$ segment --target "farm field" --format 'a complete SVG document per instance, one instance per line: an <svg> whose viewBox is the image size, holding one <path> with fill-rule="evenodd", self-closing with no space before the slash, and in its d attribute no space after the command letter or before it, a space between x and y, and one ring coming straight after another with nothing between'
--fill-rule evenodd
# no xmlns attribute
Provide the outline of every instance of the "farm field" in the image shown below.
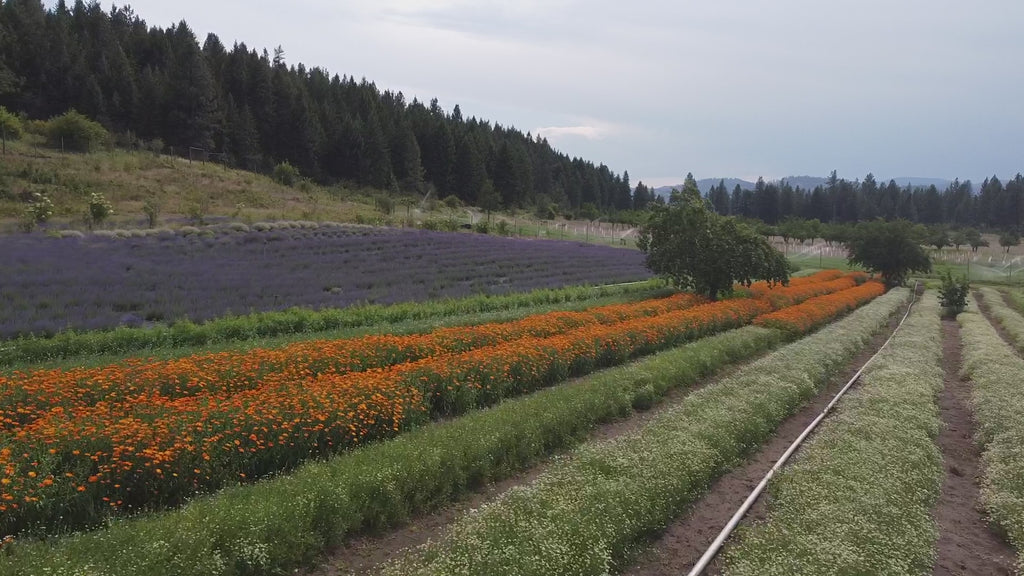
<svg viewBox="0 0 1024 576"><path fill-rule="evenodd" d="M338 343L312 343L302 351L288 347L289 363L261 357L258 350L233 363L192 357L179 366L181 376L165 376L169 363L137 361L69 374L61 371L20 372L3 386L15 392L6 402L5 436L4 530L31 540L31 534L59 533L92 525L99 519L128 512L173 506L189 495L236 484L377 439L417 429L432 418L453 416L552 384L560 391L564 379L748 323L760 315L834 294L846 294L847 309L879 295L863 275L823 272L771 290L754 285L748 297L707 304L685 295L530 317L509 323L446 329L434 333L395 338L382 355L380 346L369 345L355 363L323 364L315 351L349 349ZM751 334L729 341L748 354L779 340L785 332L751 327ZM678 383L657 385L658 377L625 389L644 404ZM697 362L690 379L744 354L725 351L717 360ZM621 414L622 389L616 402L599 420ZM306 379L300 389L288 383L295 377ZM129 379L117 374L124 369L136 370ZM232 489L243 493L262 485ZM159 375L147 385L144 374ZM56 379L71 379L50 389Z"/></svg>
<svg viewBox="0 0 1024 576"><path fill-rule="evenodd" d="M454 300L393 334L386 306L360 321L373 332L335 339L286 333L290 339L268 346L242 339L222 349L182 346L167 358L116 354L110 363L22 363L0 375L0 534L0 574L277 574L326 562L338 573L427 574L648 574L643 550L715 489L715 479L739 469L828 386L881 333L910 298L906 288L888 291L861 272L826 270L793 279L788 287L755 284L718 303L649 284L528 293L490 304L501 317L458 313L481 304L479 299ZM743 528L714 570L745 574L819 573L839 545L846 566L868 567L868 573L919 573L943 558L945 528L934 517L950 490L942 485L946 445L940 439L937 395L949 381L936 296L927 292L893 342L788 469L773 482L762 521ZM1010 346L999 360L974 361L972 330L995 330L978 311L962 315L966 375L979 384L975 403L984 444L985 511L1019 547L1020 505L1012 383L982 395L987 370L1001 369L1005 381L1022 360ZM374 561L346 557L350 540L403 530L500 480L512 486L409 541L430 543L404 551L388 548ZM1020 316L998 292L983 288L985 308L1007 336ZM428 325L459 317L459 325L429 329ZM806 494L817 494L814 509L800 503ZM819 526L822 515L846 520ZM819 549L824 529L834 535Z"/></svg>
<svg viewBox="0 0 1024 576"><path fill-rule="evenodd" d="M580 284L614 284L651 278L639 251L563 241L544 241L476 235L467 243L467 235L413 230L297 223L295 227L257 230L226 228L220 231L164 231L123 238L93 235L82 237L4 236L0 259L0 339L25 334L50 335L62 330L91 330L182 320L202 321L226 315L278 310L298 306L315 309L343 307L363 303L385 304L484 294L495 295Z"/></svg>

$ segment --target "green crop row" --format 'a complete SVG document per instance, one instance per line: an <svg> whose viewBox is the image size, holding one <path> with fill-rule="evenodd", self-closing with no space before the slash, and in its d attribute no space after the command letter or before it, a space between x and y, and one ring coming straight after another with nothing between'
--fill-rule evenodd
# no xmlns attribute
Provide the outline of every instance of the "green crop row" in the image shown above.
<svg viewBox="0 0 1024 576"><path fill-rule="evenodd" d="M379 327L397 323L412 322L591 301L596 299L635 295L652 296L664 287L658 279L644 282L609 286L577 286L558 289L542 289L524 293L496 296L484 295L427 302L410 302L387 305L368 305L318 310L300 308L220 318L197 324L187 320L150 327L121 327L111 330L80 332L69 330L48 338L30 336L0 342L0 367L24 363L45 362L82 356L125 354L164 348L207 347L211 345L296 335L306 335L355 328Z"/></svg>
<svg viewBox="0 0 1024 576"><path fill-rule="evenodd" d="M1001 292L992 288L980 288L979 291L982 295L992 317L998 322L1011 338L1019 351L1024 351L1024 316L1006 304Z"/></svg>
<svg viewBox="0 0 1024 576"><path fill-rule="evenodd" d="M1018 570L1024 571L1024 380L1024 361L998 334L982 315L976 312L964 312L959 317L964 345L964 375L970 377L974 383L972 402L979 429L978 436L983 448L983 463L985 472L982 490L982 500L991 519L1005 531L1018 553Z"/></svg>
<svg viewBox="0 0 1024 576"><path fill-rule="evenodd" d="M446 538L399 559L383 569L385 574L422 575L504 574L522 576L559 574L602 575L622 570L648 538L656 534L705 492L712 481L769 438L780 423L819 391L885 323L908 296L908 290L898 288L839 321L748 366L720 382L692 394L684 402L658 415L640 430L610 441L589 443L555 464L532 485L511 490L494 502L463 517L453 525Z"/></svg>
<svg viewBox="0 0 1024 576"><path fill-rule="evenodd" d="M899 333L865 372L858 387L840 402L838 409L800 450L798 458L771 482L768 520L742 532L739 544L726 550L726 575L851 574L926 574L932 570L938 533L932 514L942 483L942 457L935 443L941 424L936 396L943 386L940 310L936 297L929 293L916 307Z"/></svg>
<svg viewBox="0 0 1024 576"><path fill-rule="evenodd" d="M647 407L671 389L687 387L723 366L755 355L783 341L781 332L747 326L670 350L622 367L611 369L450 421L428 426L387 442L370 445L324 462L305 465L294 473L249 486L227 489L216 495L198 499L181 510L114 522L103 530L46 542L16 542L0 552L0 574L179 575L279 574L310 561L327 548L353 535L394 526L416 514L433 510L472 489L525 468L538 459L579 442L596 424L629 414L632 406Z"/></svg>

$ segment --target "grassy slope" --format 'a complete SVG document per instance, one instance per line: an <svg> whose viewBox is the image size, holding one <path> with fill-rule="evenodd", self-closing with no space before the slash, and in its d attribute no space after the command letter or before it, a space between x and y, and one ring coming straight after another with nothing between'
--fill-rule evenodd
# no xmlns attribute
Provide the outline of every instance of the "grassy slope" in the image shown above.
<svg viewBox="0 0 1024 576"><path fill-rule="evenodd" d="M40 146L30 137L24 141L8 143L8 153L0 166L0 230L9 231L15 227L24 205L18 198L19 194L37 192L47 194L55 204L54 224L82 228L82 219L90 192L101 192L113 204L115 214L107 226L142 227L148 222L142 208L146 201L156 202L160 207L160 220L179 221L202 209L207 217L228 217L233 220L250 221L285 219L352 221L359 215L370 220L375 217L370 190L355 190L343 187L326 188L310 185L292 188L279 185L268 177L244 171L228 169L212 163L191 163L186 159L143 152L110 151L87 154L65 154Z"/></svg>
<svg viewBox="0 0 1024 576"><path fill-rule="evenodd" d="M157 156L150 152L129 152L121 150L83 154L62 152L43 147L40 137L27 136L22 141L8 142L8 153L0 164L0 233L14 233L26 205L19 197L34 192L44 193L54 202L55 212L50 225L56 228L85 229L83 218L90 192L101 192L113 205L114 213L104 228L143 228L148 225L143 206L148 200L160 206L158 225L178 226L192 223L200 212L206 220L224 219L249 223L260 221L303 220L370 223L400 225L410 217L417 221L454 219L459 225L485 218L479 211L466 209L451 210L440 204L429 211L397 204L389 217L376 210L373 199L386 191L343 185L325 187L306 182L293 187L282 186L266 176L209 163L194 162L167 155ZM492 214L491 223L504 220L511 235L573 240L619 246L618 238L627 226L579 221L540 222L528 214Z"/></svg>

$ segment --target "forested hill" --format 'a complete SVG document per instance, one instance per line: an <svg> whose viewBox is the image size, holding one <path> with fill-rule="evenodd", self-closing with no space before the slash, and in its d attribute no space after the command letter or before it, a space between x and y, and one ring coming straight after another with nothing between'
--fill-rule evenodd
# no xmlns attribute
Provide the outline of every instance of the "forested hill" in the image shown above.
<svg viewBox="0 0 1024 576"><path fill-rule="evenodd" d="M272 55L237 44L228 48L212 33L201 44L185 21L166 29L149 26L129 8L113 8L108 14L99 4L78 2L70 7L62 0L50 11L38 0L4 0L0 9L0 105L34 119L46 119L74 109L101 122L124 142L140 139L186 153L189 146L221 154L230 165L263 172L286 160L306 176L325 182L344 180L392 191L424 193L431 185L439 197L451 195L485 208L556 204L571 211L588 206L603 211L633 207L628 172L620 176L608 168L554 151L547 141L495 123L462 116L458 106L447 112L436 103L408 102L402 94L378 89L373 83L299 64L288 65L279 49Z"/></svg>

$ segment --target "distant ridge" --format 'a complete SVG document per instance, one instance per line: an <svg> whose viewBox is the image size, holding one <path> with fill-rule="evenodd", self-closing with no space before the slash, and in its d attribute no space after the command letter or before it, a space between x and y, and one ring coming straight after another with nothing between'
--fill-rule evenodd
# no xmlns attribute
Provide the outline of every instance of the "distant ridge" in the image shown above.
<svg viewBox="0 0 1024 576"><path fill-rule="evenodd" d="M737 184L743 189L750 190L755 188L756 183L738 178L706 178L696 181L702 194L707 194L711 188L718 185L720 181L724 180L727 190L731 193ZM946 179L922 177L899 177L891 179L901 188L911 184L916 187L927 187L934 184L940 191L948 187L951 181ZM789 176L779 180L766 180L766 182L777 182L784 180L794 187L799 187L805 189L812 189L819 185L825 185L828 179L824 177L804 176ZM667 197L673 189L682 189L682 183L677 185L657 187L654 191L657 195ZM881 186L888 184L889 180L876 177L876 181Z"/></svg>

